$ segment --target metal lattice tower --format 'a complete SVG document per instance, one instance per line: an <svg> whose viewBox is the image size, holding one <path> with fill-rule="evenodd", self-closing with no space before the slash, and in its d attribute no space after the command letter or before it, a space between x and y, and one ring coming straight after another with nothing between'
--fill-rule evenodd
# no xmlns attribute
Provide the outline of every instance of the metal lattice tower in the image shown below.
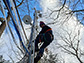
<svg viewBox="0 0 84 63"><path fill-rule="evenodd" d="M34 11L35 9L34 15L34 19L31 31L30 41L31 45L30 50L31 52L33 49L33 54L29 56L29 60L28 58L29 62L30 63L34 63L35 50L35 41L33 42L31 41L35 40L36 36L37 36L37 32L36 31L38 26L37 17L37 12L35 8Z"/></svg>

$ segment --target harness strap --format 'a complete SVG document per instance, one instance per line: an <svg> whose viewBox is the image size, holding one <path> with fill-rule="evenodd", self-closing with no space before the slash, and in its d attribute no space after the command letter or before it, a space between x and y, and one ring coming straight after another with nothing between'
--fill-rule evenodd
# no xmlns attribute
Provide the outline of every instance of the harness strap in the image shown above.
<svg viewBox="0 0 84 63"><path fill-rule="evenodd" d="M45 30L45 33L53 29L50 29L52 28L48 29L46 32Z"/></svg>
<svg viewBox="0 0 84 63"><path fill-rule="evenodd" d="M48 33L51 37L52 41L53 39L53 35L49 33ZM45 33L52 30L51 28L46 31L45 32ZM43 35L45 40L47 41L44 33Z"/></svg>
<svg viewBox="0 0 84 63"><path fill-rule="evenodd" d="M44 40L47 41L45 37L45 33L52 30L51 27L50 29L46 30L43 35L44 36ZM52 39L52 35L49 33L48 33L51 37ZM39 42L41 42L41 38L39 38Z"/></svg>

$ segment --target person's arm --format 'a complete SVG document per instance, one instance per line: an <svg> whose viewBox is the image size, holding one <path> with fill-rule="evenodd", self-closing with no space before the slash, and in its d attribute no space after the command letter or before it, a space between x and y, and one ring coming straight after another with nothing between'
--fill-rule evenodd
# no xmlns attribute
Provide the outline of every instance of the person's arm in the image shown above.
<svg viewBox="0 0 84 63"><path fill-rule="evenodd" d="M38 33L41 34L43 33L43 29Z"/></svg>

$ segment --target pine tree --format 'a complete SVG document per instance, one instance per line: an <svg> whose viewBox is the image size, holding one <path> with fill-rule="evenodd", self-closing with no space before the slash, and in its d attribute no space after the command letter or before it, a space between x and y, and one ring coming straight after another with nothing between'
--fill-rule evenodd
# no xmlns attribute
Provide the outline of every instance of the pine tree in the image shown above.
<svg viewBox="0 0 84 63"><path fill-rule="evenodd" d="M50 51L46 54L44 54L44 55L40 61L40 63L57 63L58 61L58 56L57 58L58 54L54 54Z"/></svg>

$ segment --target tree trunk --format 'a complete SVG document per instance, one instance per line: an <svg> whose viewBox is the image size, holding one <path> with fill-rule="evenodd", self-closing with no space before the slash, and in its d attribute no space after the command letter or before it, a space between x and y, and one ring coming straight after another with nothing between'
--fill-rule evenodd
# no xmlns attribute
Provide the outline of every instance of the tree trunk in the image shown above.
<svg viewBox="0 0 84 63"><path fill-rule="evenodd" d="M5 21L1 23L3 24L0 25L0 38L2 34L5 29L6 25L6 22ZM10 15L8 14L7 19L8 23L10 20ZM1 18L4 19L2 21L5 19Z"/></svg>

